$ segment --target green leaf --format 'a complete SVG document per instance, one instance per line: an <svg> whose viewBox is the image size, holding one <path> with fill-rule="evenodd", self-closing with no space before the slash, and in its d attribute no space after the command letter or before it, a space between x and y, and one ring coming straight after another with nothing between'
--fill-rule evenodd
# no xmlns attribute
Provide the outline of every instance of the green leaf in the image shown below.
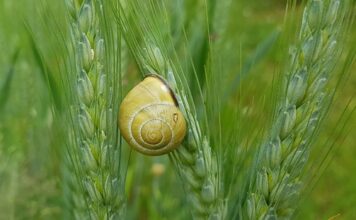
<svg viewBox="0 0 356 220"><path fill-rule="evenodd" d="M243 65L240 72L236 74L236 76L230 85L227 89L225 93L225 100L227 100L238 88L241 82L251 71L258 63L262 61L262 60L267 54L271 49L273 45L274 45L280 34L280 30L274 30L269 36L258 45L256 49L253 53L246 61Z"/></svg>
<svg viewBox="0 0 356 220"><path fill-rule="evenodd" d="M6 74L5 79L3 85L1 85L0 90L0 112L4 108L8 99L10 90L11 88L11 84L15 70L15 65L18 59L18 54L19 56L20 49L18 48L13 54L12 56L9 70L4 74Z"/></svg>
<svg viewBox="0 0 356 220"><path fill-rule="evenodd" d="M27 26L26 30L27 30L30 46L34 56L35 61L40 68L40 72L42 79L43 77L44 82L48 83L48 86L52 96L52 98L54 102L56 107L60 110L61 110L63 106L61 94L58 83L57 83L52 74L50 71L50 69L44 61L44 60L41 55L41 52L36 43L31 32Z"/></svg>

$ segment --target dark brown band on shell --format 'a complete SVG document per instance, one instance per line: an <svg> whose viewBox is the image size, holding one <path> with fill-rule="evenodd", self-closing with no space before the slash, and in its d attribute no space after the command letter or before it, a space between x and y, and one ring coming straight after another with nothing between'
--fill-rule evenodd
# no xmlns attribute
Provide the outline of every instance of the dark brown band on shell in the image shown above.
<svg viewBox="0 0 356 220"><path fill-rule="evenodd" d="M176 97L174 92L171 88L168 83L164 78L157 74L149 73L151 74L147 74L145 77L145 78L148 77L154 77L158 79L168 88L171 95L173 99L176 106L177 107L179 107L179 105Z"/></svg>

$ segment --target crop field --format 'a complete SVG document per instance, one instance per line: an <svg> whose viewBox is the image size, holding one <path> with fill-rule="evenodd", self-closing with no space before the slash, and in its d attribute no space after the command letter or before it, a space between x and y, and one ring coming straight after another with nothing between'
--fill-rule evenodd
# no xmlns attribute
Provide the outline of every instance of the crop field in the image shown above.
<svg viewBox="0 0 356 220"><path fill-rule="evenodd" d="M157 220L173 219L216 220L326 219L331 220L356 219L356 97L356 32L355 23L356 9L354 0L95 0L0 0L0 220L24 219Z"/></svg>

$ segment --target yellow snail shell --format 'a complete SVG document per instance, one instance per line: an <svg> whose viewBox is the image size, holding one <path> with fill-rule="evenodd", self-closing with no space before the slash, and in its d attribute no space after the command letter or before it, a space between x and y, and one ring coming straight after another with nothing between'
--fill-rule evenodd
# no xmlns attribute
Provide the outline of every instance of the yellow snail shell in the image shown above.
<svg viewBox="0 0 356 220"><path fill-rule="evenodd" d="M119 127L122 135L129 145L138 151L144 154L154 156L168 153L177 148L183 140L186 133L186 123L182 112L179 110L177 101L172 91L168 85L163 79L156 75L149 75L129 92L122 102L119 111Z"/></svg>

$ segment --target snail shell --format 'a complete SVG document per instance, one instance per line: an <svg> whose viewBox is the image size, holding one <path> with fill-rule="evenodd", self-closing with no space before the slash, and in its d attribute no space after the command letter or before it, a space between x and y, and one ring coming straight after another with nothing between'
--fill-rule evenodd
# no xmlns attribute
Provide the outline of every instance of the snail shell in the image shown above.
<svg viewBox="0 0 356 220"><path fill-rule="evenodd" d="M177 148L183 140L186 133L186 123L182 112L179 110L177 101L172 91L168 85L163 79L156 75L149 75L129 92L122 102L119 111L119 127L122 135L132 148L144 154L154 156L168 153Z"/></svg>

